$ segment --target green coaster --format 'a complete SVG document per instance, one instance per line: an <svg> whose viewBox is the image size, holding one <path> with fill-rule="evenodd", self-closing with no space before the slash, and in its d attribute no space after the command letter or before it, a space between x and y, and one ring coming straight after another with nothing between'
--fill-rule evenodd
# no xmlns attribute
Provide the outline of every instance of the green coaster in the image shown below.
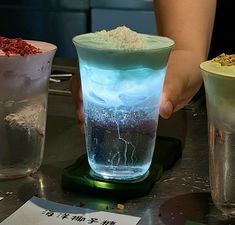
<svg viewBox="0 0 235 225"><path fill-rule="evenodd" d="M159 136L158 135L156 143L156 149L151 166L145 178L141 180L126 182L124 183L107 180L104 180L91 176L92 172L89 166L86 154L81 156L74 164L64 169L62 173L62 187L68 190L83 193L95 194L97 196L103 196L107 197L127 199L134 198L146 195L150 190L153 185L162 175L164 171L172 167L177 160L181 157L182 151L182 145L180 140L174 138Z"/></svg>

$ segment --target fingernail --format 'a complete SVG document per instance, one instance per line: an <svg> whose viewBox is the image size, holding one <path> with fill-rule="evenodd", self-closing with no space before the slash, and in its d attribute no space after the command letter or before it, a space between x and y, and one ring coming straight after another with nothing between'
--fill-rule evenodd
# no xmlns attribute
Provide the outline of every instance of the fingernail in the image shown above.
<svg viewBox="0 0 235 225"><path fill-rule="evenodd" d="M82 123L84 122L84 115L83 111L79 108L79 110L78 108L76 112L78 120Z"/></svg>
<svg viewBox="0 0 235 225"><path fill-rule="evenodd" d="M160 114L163 118L168 119L171 115L173 112L173 106L171 102L170 101L166 101L163 105L164 106L161 106L160 110Z"/></svg>

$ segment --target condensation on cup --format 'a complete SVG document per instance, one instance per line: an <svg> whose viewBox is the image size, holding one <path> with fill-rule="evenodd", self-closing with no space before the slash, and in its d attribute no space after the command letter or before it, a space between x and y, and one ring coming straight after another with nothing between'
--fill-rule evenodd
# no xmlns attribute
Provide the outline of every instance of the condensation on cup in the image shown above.
<svg viewBox="0 0 235 225"><path fill-rule="evenodd" d="M85 118L85 131L86 147L89 164L95 176L105 179L110 179L118 181L127 181L140 179L146 176L151 163L154 150L158 120L160 99L169 55L174 44L170 38L139 34L125 27L119 27L110 31L103 31L76 36L73 40L76 47L79 59Z"/></svg>
<svg viewBox="0 0 235 225"><path fill-rule="evenodd" d="M200 66L202 73L205 86L208 118L209 140L209 169L211 190L212 198L216 206L227 216L235 216L235 55L231 55L221 54L221 55L212 60L204 62Z"/></svg>
<svg viewBox="0 0 235 225"><path fill-rule="evenodd" d="M35 172L40 166L42 161L44 148L47 110L48 86L49 76L51 71L52 61L56 50L56 46L48 43L36 41L25 41L29 44L39 49L40 53L26 55L22 56L18 54L5 55L3 51L0 51L0 179L16 178L28 175Z"/></svg>

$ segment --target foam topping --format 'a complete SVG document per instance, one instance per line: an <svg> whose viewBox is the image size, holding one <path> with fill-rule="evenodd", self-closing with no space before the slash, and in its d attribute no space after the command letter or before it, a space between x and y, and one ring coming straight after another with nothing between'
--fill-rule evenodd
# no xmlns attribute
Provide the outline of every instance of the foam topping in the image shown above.
<svg viewBox="0 0 235 225"><path fill-rule="evenodd" d="M155 49L162 48L171 46L175 43L171 39L164 37L142 34L136 32L124 26L108 31L104 30L98 32L85 34L84 35L80 35L74 38L74 41L81 46L101 49L121 49L134 50Z"/></svg>

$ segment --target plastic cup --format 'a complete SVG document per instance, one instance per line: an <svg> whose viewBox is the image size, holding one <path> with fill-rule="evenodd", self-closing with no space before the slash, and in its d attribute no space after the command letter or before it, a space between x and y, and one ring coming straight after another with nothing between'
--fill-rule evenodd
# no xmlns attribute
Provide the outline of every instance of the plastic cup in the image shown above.
<svg viewBox="0 0 235 225"><path fill-rule="evenodd" d="M145 36L153 42L165 43L164 47L161 46L150 49L120 49L109 47L95 46L93 38L88 34L84 34L72 38L78 54L79 60L85 119L85 132L86 148L89 164L92 170L92 176L104 179L109 179L122 182L143 179L148 173L154 151L159 112L159 107L163 84L169 55L175 42L165 37L151 36Z"/></svg>
<svg viewBox="0 0 235 225"><path fill-rule="evenodd" d="M226 215L231 215L235 216L235 138L235 66L221 66L219 63L208 61L201 64L200 66L202 73L205 86L208 118L209 138L209 168L211 191L213 201L217 207Z"/></svg>
<svg viewBox="0 0 235 225"><path fill-rule="evenodd" d="M35 172L40 166L42 161L44 148L47 111L48 85L49 77L51 71L52 61L57 47L49 43L34 41L27 41L27 42L43 51L34 55L29 55L25 56L15 55L6 56L3 52L0 52L0 179L15 178L25 176Z"/></svg>

